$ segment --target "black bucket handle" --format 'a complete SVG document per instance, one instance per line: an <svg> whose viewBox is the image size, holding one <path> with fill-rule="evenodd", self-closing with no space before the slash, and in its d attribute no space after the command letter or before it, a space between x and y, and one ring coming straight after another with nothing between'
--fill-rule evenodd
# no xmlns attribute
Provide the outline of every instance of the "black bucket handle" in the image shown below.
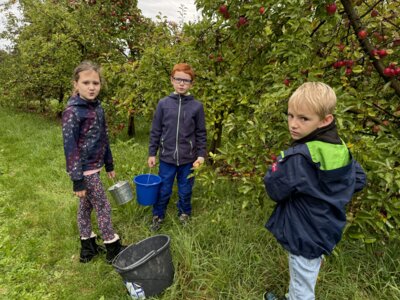
<svg viewBox="0 0 400 300"><path fill-rule="evenodd" d="M156 250L152 250L133 264L126 267L123 267L117 266L113 264L113 266L117 268L120 272L124 272L129 271L135 268L136 268L149 260L153 257L157 255L164 250L168 246L170 242L170 237L167 235L161 234L157 236L161 236L159 237L164 237L168 240L166 242L163 246ZM139 245L139 244L144 242L145 240L142 241L133 245ZM148 239L156 237L156 236L155 236L148 238ZM120 252L119 256L123 253L121 252Z"/></svg>

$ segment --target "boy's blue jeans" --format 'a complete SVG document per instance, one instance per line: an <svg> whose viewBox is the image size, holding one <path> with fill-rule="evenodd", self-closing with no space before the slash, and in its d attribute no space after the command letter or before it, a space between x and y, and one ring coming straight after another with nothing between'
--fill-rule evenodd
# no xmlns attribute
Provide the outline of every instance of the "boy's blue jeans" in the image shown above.
<svg viewBox="0 0 400 300"><path fill-rule="evenodd" d="M288 300L315 300L315 287L319 272L322 260L322 256L318 258L312 259L308 259L301 256L297 256L289 253L289 266L290 274L289 295Z"/></svg>
<svg viewBox="0 0 400 300"><path fill-rule="evenodd" d="M176 176L177 180L178 190L178 203L177 201L178 216L183 213L191 216L192 207L191 204L192 189L194 182L194 177L188 178L189 175L193 172L192 167L192 163L190 163L178 166L160 161L159 168L159 175L161 178L161 184L158 199L153 206L153 216L157 216L164 220L166 210L172 193L173 184Z"/></svg>

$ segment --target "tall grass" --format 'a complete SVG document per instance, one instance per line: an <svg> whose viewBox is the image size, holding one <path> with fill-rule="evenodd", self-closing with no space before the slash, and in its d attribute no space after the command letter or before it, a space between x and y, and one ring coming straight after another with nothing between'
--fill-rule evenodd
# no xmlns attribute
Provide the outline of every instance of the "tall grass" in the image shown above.
<svg viewBox="0 0 400 300"><path fill-rule="evenodd" d="M0 279L0 299L128 299L120 275L100 257L87 264L79 263L79 241L76 221L77 199L73 196L70 180L66 174L62 146L60 123L40 116L0 109L0 265L2 272ZM160 232L171 236L171 248L175 269L174 283L158 299L170 300L185 299L205 300L212 299L261 299L266 287L284 295L288 284L287 255L263 226L273 207L269 205L262 209L254 204L243 210L240 196L235 192L234 183L226 179L215 176L211 187L197 177L193 197L193 218L188 226L182 227L177 219L175 203L176 195L175 191L168 210L166 220ZM335 255L328 257L320 273L317 288L317 299L400 299L399 243L392 242L385 245L367 247L356 242L342 241ZM115 139L112 146L118 178L131 180L134 175L149 172L146 164L149 123L139 122L138 136L131 140ZM139 206L134 200L120 207L112 200L114 226L125 244L135 243L154 234L149 229L152 208ZM103 176L103 182L107 187L113 184Z"/></svg>

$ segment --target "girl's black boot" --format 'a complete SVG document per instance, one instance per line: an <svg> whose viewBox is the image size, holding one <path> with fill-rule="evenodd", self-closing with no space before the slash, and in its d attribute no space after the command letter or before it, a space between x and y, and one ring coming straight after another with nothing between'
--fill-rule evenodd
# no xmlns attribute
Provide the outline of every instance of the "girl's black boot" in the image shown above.
<svg viewBox="0 0 400 300"><path fill-rule="evenodd" d="M104 246L100 245L99 246L96 242L97 237L95 236L93 237L90 238L90 239L92 246L96 253L97 254L102 254L106 252L106 250Z"/></svg>
<svg viewBox="0 0 400 300"><path fill-rule="evenodd" d="M98 253L97 249L93 246L93 244L92 239L81 239L80 261L82 263L86 263L92 260Z"/></svg>
<svg viewBox="0 0 400 300"><path fill-rule="evenodd" d="M106 251L107 251L106 258L107 263L111 264L115 257L123 250L128 246L122 245L121 244L120 239L119 239L114 242L110 243L105 243Z"/></svg>

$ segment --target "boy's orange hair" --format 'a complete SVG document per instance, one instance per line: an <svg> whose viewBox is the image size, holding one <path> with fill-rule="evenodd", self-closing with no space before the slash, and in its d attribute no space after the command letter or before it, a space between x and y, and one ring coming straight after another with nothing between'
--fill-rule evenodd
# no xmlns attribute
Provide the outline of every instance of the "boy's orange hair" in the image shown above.
<svg viewBox="0 0 400 300"><path fill-rule="evenodd" d="M174 65L173 69L171 73L172 78L176 72L183 72L191 76L191 78L193 81L195 76L194 71L190 65L185 63L179 63L175 65Z"/></svg>

